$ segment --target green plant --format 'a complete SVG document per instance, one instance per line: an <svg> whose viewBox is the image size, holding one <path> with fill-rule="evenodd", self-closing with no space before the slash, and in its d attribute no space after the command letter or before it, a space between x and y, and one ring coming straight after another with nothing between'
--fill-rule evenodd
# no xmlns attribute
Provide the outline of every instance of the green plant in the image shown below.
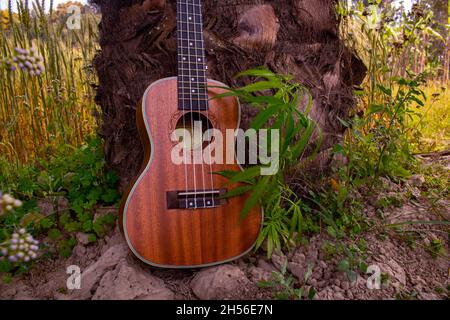
<svg viewBox="0 0 450 320"><path fill-rule="evenodd" d="M431 256L436 259L439 256L445 256L446 254L446 250L442 240L440 239L433 239L426 247Z"/></svg>
<svg viewBox="0 0 450 320"><path fill-rule="evenodd" d="M349 7L346 2L340 2L336 10L341 19L341 35L347 43L359 56L368 68L368 76L365 80L361 89L355 92L358 97L359 107L352 120L340 120L349 130L344 145L336 146L335 151L348 159L348 164L341 174L348 181L363 183L369 178L374 182L380 175L387 175L395 179L404 178L410 174L409 169L414 163L411 142L420 132L419 128L427 106L428 96L432 96L431 106L436 98L435 92L426 90L428 76L436 73L436 67L431 63L427 63L430 49L426 45L428 38L443 40L443 36L433 29L435 23L432 13L425 10L418 5L411 12L398 17L396 13L385 9L381 1L369 1L368 7L360 1L357 5Z"/></svg>
<svg viewBox="0 0 450 320"><path fill-rule="evenodd" d="M411 147L415 153L423 153L446 150L450 149L450 126L447 124L450 123L450 94L449 85L429 81L424 89L423 89L427 97L430 97L426 103L425 107L416 110L417 114L407 123L410 128L409 138L412 145Z"/></svg>
<svg viewBox="0 0 450 320"><path fill-rule="evenodd" d="M277 272L273 271L270 281L260 281L258 284L259 287L266 288L270 288L274 290L273 297L279 300L289 300L314 299L316 292L313 287L309 287L309 288L304 285L300 287L296 286L294 277L288 273L287 268L287 260L283 265L281 271ZM312 267L313 266L309 265L304 277L304 283L306 283L310 277L312 272Z"/></svg>
<svg viewBox="0 0 450 320"><path fill-rule="evenodd" d="M286 182L286 177L292 175L305 161L313 158L321 146L322 132L308 115L312 106L312 98L307 89L301 85L292 81L292 77L288 76L278 75L264 68L257 68L240 73L237 77L255 77L263 80L252 83L242 88L237 89L225 88L228 92L217 97L236 96L241 100L259 109L259 113L250 125L251 129L258 130L265 128L269 133L268 143L270 151L275 145L276 161L273 165L277 169L267 175L262 175L262 169L268 169L263 164L250 167L241 172L221 172L217 173L229 178L230 183L242 182L246 184L229 192L225 197L232 197L248 192L252 192L241 214L241 218L245 218L252 207L261 203L265 209L265 217L264 226L256 245L258 249L267 238L268 255L272 254L274 248L279 249L290 242L294 233L300 236L305 230L305 219L302 211L304 207L302 203ZM271 91L271 95L260 95L256 93ZM311 143L316 134L315 144ZM267 148L260 143L259 148ZM260 162L265 163L260 157Z"/></svg>
<svg viewBox="0 0 450 320"><path fill-rule="evenodd" d="M360 239L357 243L353 242L348 243L338 240L336 241L335 245L337 253L342 257L337 266L337 270L341 272L345 273L350 282L356 282L359 273L365 274L368 267L366 263L367 255L367 244L364 239Z"/></svg>
<svg viewBox="0 0 450 320"><path fill-rule="evenodd" d="M368 225L368 221L364 217L361 212L362 207L361 200L349 196L350 187L349 187L342 183L340 184L332 178L332 187L329 189L323 188L317 191L311 190L310 194L307 198L311 203L315 205L313 212L316 212L320 218L326 225L328 234L334 238L339 239L348 236L352 237L360 233L366 229Z"/></svg>
<svg viewBox="0 0 450 320"><path fill-rule="evenodd" d="M397 195L387 195L389 196L382 197L377 200L375 204L376 208L381 209L386 209L393 206L398 207L402 206L402 202Z"/></svg>
<svg viewBox="0 0 450 320"><path fill-rule="evenodd" d="M23 206L19 208L0 221L0 229L11 230L20 225L32 230L36 235L47 234L57 252L65 257L69 255L72 249L76 244L75 234L79 232L86 233L89 242L94 242L99 238L104 237L107 227L115 223L116 217L112 214L96 217L94 216L96 209L99 205L114 205L118 202L120 195L116 187L118 179L116 174L105 169L105 164L102 151L102 141L98 138L88 138L87 143L77 148L67 145L58 147L52 151L47 159L38 159L34 165L22 165L17 168L14 164L0 168L0 188L19 194L23 200ZM50 212L41 212L37 203L43 201L55 210ZM59 201L66 199L67 204L64 208L60 208Z"/></svg>

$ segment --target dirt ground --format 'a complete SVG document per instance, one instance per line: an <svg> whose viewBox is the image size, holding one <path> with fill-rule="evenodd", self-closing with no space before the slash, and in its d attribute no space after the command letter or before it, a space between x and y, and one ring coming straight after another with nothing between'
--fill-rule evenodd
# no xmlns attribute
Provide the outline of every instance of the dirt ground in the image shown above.
<svg viewBox="0 0 450 320"><path fill-rule="evenodd" d="M42 260L27 274L14 278L10 284L0 283L0 299L188 299L273 299L274 293L283 291L281 287L262 288L257 284L262 280L272 280L272 272L279 272L287 265L285 279L291 275L295 280L293 288L303 288L307 293L312 287L316 293L314 299L448 299L450 282L449 243L449 227L431 223L436 220L450 221L450 199L440 199L433 201L420 195L421 179L416 177L418 181L412 181L408 191L386 179L386 183L393 194L411 192L415 195L399 205L380 210L373 205L382 195L368 195L363 213L373 223L371 228L354 239L342 240L341 247L351 249L356 244L365 243L360 253L366 266L378 273L373 276L366 274L351 264L343 268L342 261L349 258L341 251L336 251L329 245L335 242L325 231L311 237L308 244L287 252L275 254L268 260L264 251L259 251L227 265L201 270L164 270L151 268L138 261L129 252L117 229L94 245L77 245L70 259ZM80 293L69 291L66 285L68 276L65 269L71 265L79 266L86 281L81 283L86 286ZM450 158L446 157L438 161L449 169ZM407 221L422 221L421 224L400 225ZM380 280L380 288L373 288L377 275Z"/></svg>

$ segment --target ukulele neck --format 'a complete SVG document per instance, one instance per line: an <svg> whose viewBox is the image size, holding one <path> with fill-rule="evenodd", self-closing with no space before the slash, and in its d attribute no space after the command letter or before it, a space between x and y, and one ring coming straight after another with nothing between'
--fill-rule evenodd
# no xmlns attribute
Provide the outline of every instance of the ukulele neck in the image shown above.
<svg viewBox="0 0 450 320"><path fill-rule="evenodd" d="M202 5L202 0L177 0L177 26L178 48L178 98L180 110L190 110L201 111L208 110L207 77L206 73L205 50L203 32Z"/></svg>

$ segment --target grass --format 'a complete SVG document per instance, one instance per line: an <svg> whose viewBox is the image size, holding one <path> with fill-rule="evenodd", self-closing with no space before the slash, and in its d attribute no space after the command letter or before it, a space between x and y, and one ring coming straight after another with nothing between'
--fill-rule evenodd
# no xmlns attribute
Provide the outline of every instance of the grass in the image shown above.
<svg viewBox="0 0 450 320"><path fill-rule="evenodd" d="M449 84L442 84L438 82L429 82L424 91L429 98L425 106L417 110L418 115L413 118L409 125L412 128L417 128L418 135L411 136L412 144L414 152L419 153L425 153L446 150L450 150L450 89Z"/></svg>
<svg viewBox="0 0 450 320"><path fill-rule="evenodd" d="M33 3L35 16L20 5L18 14L9 11L9 15L13 17L0 31L0 93L0 155L12 162L25 163L44 155L47 146L64 144L79 145L84 142L84 138L96 130L97 124L92 114L96 109L93 84L97 81L91 63L97 49L97 17L91 14L83 15L80 30L69 30L63 22L52 22L52 17L44 12L38 0ZM11 60L20 55L15 48L29 50L34 48L36 56L42 58L43 73L39 75L34 74L28 69L22 69ZM11 64L14 65L15 70L11 70Z"/></svg>

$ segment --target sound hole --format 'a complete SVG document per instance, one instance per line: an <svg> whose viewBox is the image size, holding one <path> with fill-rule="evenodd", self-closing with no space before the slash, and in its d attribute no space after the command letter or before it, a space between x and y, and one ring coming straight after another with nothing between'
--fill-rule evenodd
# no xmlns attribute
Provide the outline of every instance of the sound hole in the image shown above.
<svg viewBox="0 0 450 320"><path fill-rule="evenodd" d="M210 129L213 129L213 125L209 119L203 114L198 112L187 112L178 120L177 124L176 129L185 129L190 135L191 139L186 139L184 147L187 150L196 150L199 148L205 149L214 139L207 135L207 131ZM180 142L183 142L184 138L181 138ZM206 142L204 138L204 137L207 137Z"/></svg>

